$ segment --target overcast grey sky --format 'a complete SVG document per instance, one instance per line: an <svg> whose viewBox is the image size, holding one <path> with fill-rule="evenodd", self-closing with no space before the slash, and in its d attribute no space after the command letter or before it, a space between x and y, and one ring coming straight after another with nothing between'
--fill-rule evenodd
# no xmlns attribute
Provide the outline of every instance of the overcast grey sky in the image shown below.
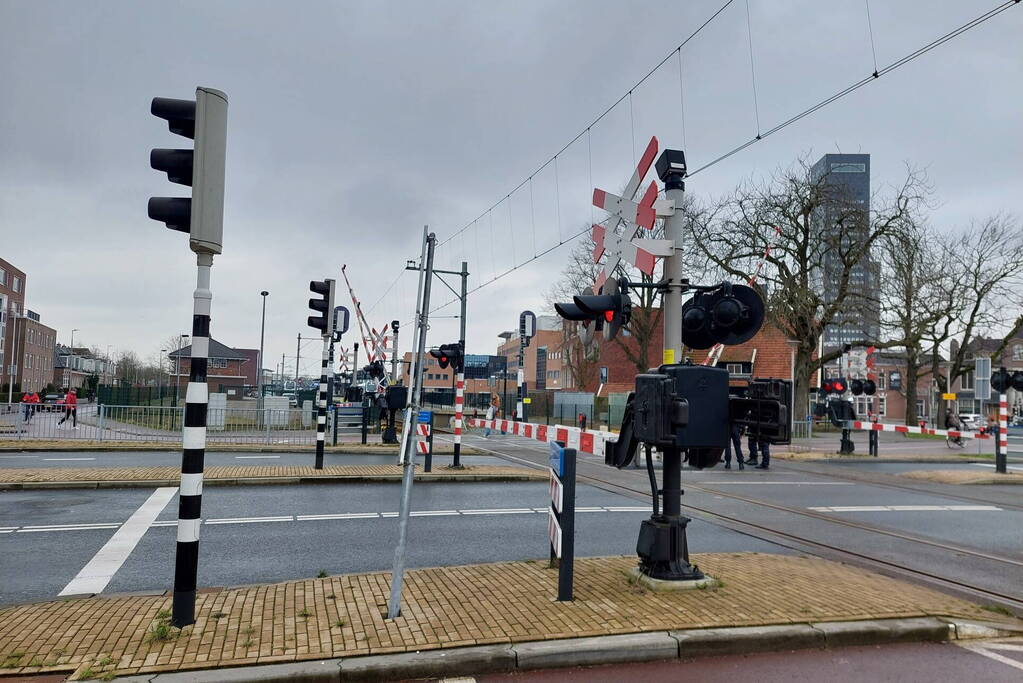
<svg viewBox="0 0 1023 683"><path fill-rule="evenodd" d="M214 261L212 335L232 347L259 347L260 289L268 289L267 368L304 333L308 280L337 277L341 303L350 304L339 270L344 263L371 325L411 320L416 275L399 275L406 258L417 257L423 224L445 239L497 202L618 98L720 6L724 0L665 3L568 0L557 2L103 2L0 0L0 255L28 273L27 302L66 342L74 326L77 342L153 353L168 336L189 330L195 263L184 236L146 218L147 198L179 190L148 166L149 149L184 143L148 112L152 96L192 98L197 84L224 90L230 98L224 253ZM684 145L692 169L756 134L772 126L874 70L864 3L833 0L749 0L758 108L754 112L745 0L737 0L682 51L684 114L680 107L678 60L673 58L558 159L517 193L437 253L442 268L469 261L471 287L556 244L591 221L590 187L620 188L651 134L671 148ZM945 230L999 210L1022 214L1020 116L1023 76L1023 8L1014 8L774 136L690 179L687 190L703 198L720 195L745 176L768 173L806 151L871 152L873 183L897 182L905 161L927 167L939 203L931 222ZM539 311L570 245L566 245L469 297L469 352L493 353L500 331L513 328L523 308ZM996 0L870 2L877 63L884 66L997 4ZM458 321L438 318L431 325L430 344L456 340ZM309 344L304 372L316 374L315 344Z"/></svg>

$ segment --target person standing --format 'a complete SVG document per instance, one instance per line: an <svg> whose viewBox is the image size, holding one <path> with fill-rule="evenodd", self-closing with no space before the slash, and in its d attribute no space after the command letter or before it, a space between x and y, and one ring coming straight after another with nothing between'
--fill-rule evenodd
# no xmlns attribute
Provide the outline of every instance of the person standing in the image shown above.
<svg viewBox="0 0 1023 683"><path fill-rule="evenodd" d="M490 421L494 420L497 416L497 410L499 403L499 399L496 393L491 394L490 402L486 414L487 425L484 432L484 437L489 438L491 431Z"/></svg>
<svg viewBox="0 0 1023 683"><path fill-rule="evenodd" d="M734 448L738 469L743 470L745 469L741 447L741 443L742 429L741 425L733 424L730 428L730 442L726 444L724 459L724 469L731 469L731 459L733 448Z"/></svg>
<svg viewBox="0 0 1023 683"><path fill-rule="evenodd" d="M21 401L23 408L23 422L28 423L31 418L31 414L32 406L31 395L29 392L25 392L22 397Z"/></svg>
<svg viewBox="0 0 1023 683"><path fill-rule="evenodd" d="M71 388L67 393L64 400L65 406L65 416L57 423L59 428L70 416L73 422L73 429L77 430L77 394L76 389Z"/></svg>
<svg viewBox="0 0 1023 683"><path fill-rule="evenodd" d="M769 443L755 435L750 434L748 443L750 454L750 459L747 463L753 462L755 468L765 470L769 469L770 454ZM759 449L760 464L756 464Z"/></svg>

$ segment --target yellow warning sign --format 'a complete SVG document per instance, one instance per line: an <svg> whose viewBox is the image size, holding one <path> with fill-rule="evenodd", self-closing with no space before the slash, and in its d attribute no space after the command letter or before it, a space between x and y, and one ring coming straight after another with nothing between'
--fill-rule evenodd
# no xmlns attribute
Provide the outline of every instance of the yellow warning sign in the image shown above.
<svg viewBox="0 0 1023 683"><path fill-rule="evenodd" d="M525 398L523 398L523 403L526 404L530 404L531 402L531 398L527 397Z"/></svg>
<svg viewBox="0 0 1023 683"><path fill-rule="evenodd" d="M945 400L956 400L958 394L954 393L943 393L942 395L942 399Z"/></svg>
<svg viewBox="0 0 1023 683"><path fill-rule="evenodd" d="M662 364L666 365L670 365L675 364L675 358L674 349L664 349L662 359Z"/></svg>

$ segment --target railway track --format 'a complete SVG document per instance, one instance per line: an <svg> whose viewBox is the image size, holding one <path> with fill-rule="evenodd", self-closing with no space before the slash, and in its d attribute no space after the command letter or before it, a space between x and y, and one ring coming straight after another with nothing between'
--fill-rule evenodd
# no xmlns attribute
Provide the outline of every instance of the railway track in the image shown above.
<svg viewBox="0 0 1023 683"><path fill-rule="evenodd" d="M910 579L945 589L973 600L1009 608L1019 613L1023 611L1023 595L1003 592L947 577L929 569L916 567L894 560L886 559L846 547L780 529L683 500L683 509L706 522L793 550L846 562L885 574ZM1023 568L1023 559L1001 556L855 521L838 518L814 511L782 505L698 484L687 483L686 489L734 500L756 506L887 537L1004 567ZM650 491L646 483L645 472L636 470L637 479L642 474L642 485L637 487L601 476L608 469L604 465L581 460L577 464L577 476L579 481L603 490L650 502ZM547 469L545 449L538 446L535 458L498 451L471 444L476 448L511 462L538 469ZM514 447L531 450L532 446L514 443ZM891 488L913 488L892 485ZM876 483L860 481L871 486Z"/></svg>

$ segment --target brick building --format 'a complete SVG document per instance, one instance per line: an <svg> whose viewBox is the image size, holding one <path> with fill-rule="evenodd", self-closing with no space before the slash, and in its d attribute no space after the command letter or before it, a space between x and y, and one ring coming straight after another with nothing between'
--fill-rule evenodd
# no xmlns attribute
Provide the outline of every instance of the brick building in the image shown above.
<svg viewBox="0 0 1023 683"><path fill-rule="evenodd" d="M59 390L66 390L71 388L80 389L86 385L89 377L95 375L99 384L108 384L112 381L115 369L114 364L108 359L95 355L89 348L83 347L70 348L58 343L54 348L52 367L52 382Z"/></svg>
<svg viewBox="0 0 1023 683"><path fill-rule="evenodd" d="M239 398L250 390L256 390L258 349L234 349L210 338L207 369L207 383L211 392L227 393L230 398ZM168 354L170 382L177 384L180 392L184 392L187 387L190 370L191 356L191 344Z"/></svg>
<svg viewBox="0 0 1023 683"><path fill-rule="evenodd" d="M24 273L5 260L0 259L0 384L6 385L10 382L16 382L17 366L14 353L16 320L25 313L25 300L26 278Z"/></svg>
<svg viewBox="0 0 1023 683"><path fill-rule="evenodd" d="M56 342L56 330L41 323L39 315L33 311L27 310L24 316L16 319L14 323L17 328L15 336L14 351L17 364L16 382L23 392L43 390L53 379Z"/></svg>
<svg viewBox="0 0 1023 683"><path fill-rule="evenodd" d="M504 368L504 357L467 353L465 361L465 393L486 393L491 391L490 376L502 376ZM451 390L454 386L454 373L452 367L440 368L435 358L427 354L423 374L423 389L428 390ZM407 351L403 357L402 381L405 386L410 386L410 370L413 354Z"/></svg>
<svg viewBox="0 0 1023 683"><path fill-rule="evenodd" d="M524 354L524 378L529 391L540 390L559 390L568 386L563 357L563 338L561 320L558 316L537 316L536 332ZM516 378L518 369L519 335L517 330L500 333L499 337L504 340L497 349L497 355L506 358L508 371L511 375L511 381Z"/></svg>

